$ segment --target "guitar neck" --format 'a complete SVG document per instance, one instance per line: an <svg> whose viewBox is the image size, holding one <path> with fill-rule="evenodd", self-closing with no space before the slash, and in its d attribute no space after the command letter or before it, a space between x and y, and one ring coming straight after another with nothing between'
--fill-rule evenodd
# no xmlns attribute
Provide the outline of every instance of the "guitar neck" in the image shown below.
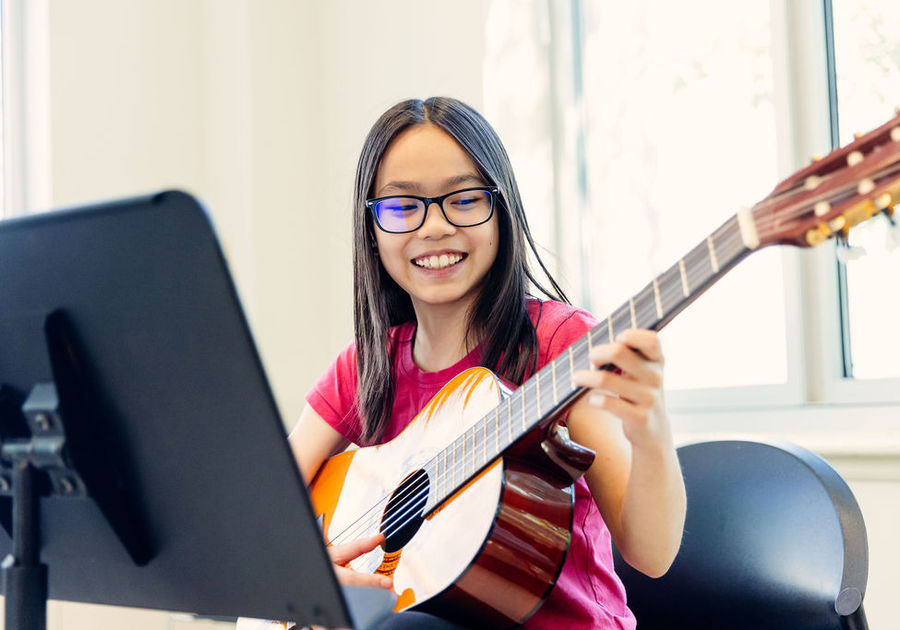
<svg viewBox="0 0 900 630"><path fill-rule="evenodd" d="M499 456L512 444L536 426L549 421L586 391L572 384L571 375L574 371L590 369L589 353L592 346L611 342L619 332L631 328L660 330L682 310L758 246L749 215L735 215L586 334L530 378L522 386L435 456L426 469L433 482L429 504L438 505Z"/></svg>

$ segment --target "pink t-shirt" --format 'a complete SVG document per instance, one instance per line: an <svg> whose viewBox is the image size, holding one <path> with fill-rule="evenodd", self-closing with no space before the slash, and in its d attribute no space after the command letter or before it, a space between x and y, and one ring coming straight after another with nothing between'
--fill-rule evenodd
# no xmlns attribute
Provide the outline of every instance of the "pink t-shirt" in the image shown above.
<svg viewBox="0 0 900 630"><path fill-rule="evenodd" d="M626 605L624 588L614 572L610 534L582 477L575 485L575 501L572 540L557 583L544 603L522 627L528 629L633 629L636 625L635 618ZM383 441L389 441L398 435L438 391L461 371L479 365L480 352L477 348L453 366L436 372L424 372L413 361L412 348L415 335L415 323L396 326L391 333L400 343L394 366L396 393L391 418ZM356 402L357 375L355 345L351 344L340 354L305 398L320 416L351 442L358 443L361 435L361 423ZM558 302L529 299L526 309L537 330L538 370L588 332L597 322L588 312Z"/></svg>

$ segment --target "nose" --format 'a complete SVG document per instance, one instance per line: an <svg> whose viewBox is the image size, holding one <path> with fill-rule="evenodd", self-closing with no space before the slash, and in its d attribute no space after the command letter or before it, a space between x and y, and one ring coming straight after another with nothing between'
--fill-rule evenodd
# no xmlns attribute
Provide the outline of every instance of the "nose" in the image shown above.
<svg viewBox="0 0 900 630"><path fill-rule="evenodd" d="M426 214L424 222L416 233L422 238L439 238L445 236L454 234L457 228L448 222L437 202L432 202L426 210Z"/></svg>

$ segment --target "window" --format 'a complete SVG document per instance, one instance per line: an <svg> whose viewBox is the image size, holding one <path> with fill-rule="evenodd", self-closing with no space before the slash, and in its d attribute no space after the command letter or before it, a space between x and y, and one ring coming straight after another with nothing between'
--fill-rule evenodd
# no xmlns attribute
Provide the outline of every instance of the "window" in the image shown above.
<svg viewBox="0 0 900 630"><path fill-rule="evenodd" d="M50 177L49 154L50 138L49 57L47 2L0 2L0 106L0 218L25 213L28 209L50 208Z"/></svg>
<svg viewBox="0 0 900 630"><path fill-rule="evenodd" d="M5 3L0 6L0 219L6 216L7 199L6 184L6 167L7 161L5 152L2 148L6 145L5 141L7 130L5 111L5 91L2 89L5 84L5 61L7 57L5 53L6 43L6 38L4 33L6 21L4 11L7 5Z"/></svg>
<svg viewBox="0 0 900 630"><path fill-rule="evenodd" d="M742 206L749 206L765 196L778 179L772 48L769 3L729 4L705 1L692 8L704 11L704 20L682 20L685 4L586 3L582 15L582 70L586 177L593 238L587 256L598 271L589 273L587 303L598 313L608 313L695 246ZM781 253L774 250L755 253L670 324L663 334L669 366L668 388L679 389L786 383L787 371Z"/></svg>
<svg viewBox="0 0 900 630"><path fill-rule="evenodd" d="M645 4L573 0L568 3L493 1L489 17L484 109L507 143L537 239L558 255L557 270L574 300L601 317L613 311L737 212L763 199L777 183L806 164L809 156L829 149L827 3L721 3L714 0ZM830 385L841 378L840 298L833 242L808 252L778 246L753 253L662 331L667 355L667 385L672 409L791 407L810 402L847 402L853 399ZM892 45L900 11L891 0L844 2L834 17L838 86L853 78L864 86L856 97L868 108L868 117L854 115L853 126L862 132L887 120L900 100L900 49ZM882 291L896 274L900 255L871 246L871 259L847 265L847 308L855 381L900 377L900 335L886 323L885 313L897 313L897 291ZM875 221L855 229L853 243L883 238L886 230ZM870 391L856 400L899 400L900 388L895 379L874 399ZM853 45L857 60L842 60L841 48ZM854 21L865 37L841 24ZM850 97L839 96L843 113ZM879 99L864 91L878 87ZM852 117L841 113L842 127Z"/></svg>
<svg viewBox="0 0 900 630"><path fill-rule="evenodd" d="M836 70L839 135L844 143L855 132L869 129L881 124L892 109L900 106L900 50L896 36L900 29L900 5L894 0L843 0L833 4L834 50ZM845 275L841 297L844 310L845 376L860 379L900 378L900 334L891 334L890 318L900 312L900 293L891 288L896 282L896 272L900 267L900 228L891 229L886 221L871 221L857 227L850 239L853 246L863 248L866 254L861 258L849 260L844 267Z"/></svg>

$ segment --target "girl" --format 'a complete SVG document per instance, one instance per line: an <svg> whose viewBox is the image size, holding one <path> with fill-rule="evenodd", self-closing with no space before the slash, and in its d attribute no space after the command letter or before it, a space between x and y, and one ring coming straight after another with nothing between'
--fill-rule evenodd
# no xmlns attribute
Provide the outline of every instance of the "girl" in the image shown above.
<svg viewBox="0 0 900 630"><path fill-rule="evenodd" d="M443 385L462 370L481 364L515 387L597 324L590 314L570 306L539 257L530 234L509 160L495 131L474 109L451 98L402 101L380 117L365 140L356 175L354 213L355 342L344 350L307 395L307 405L289 439L305 479L310 482L323 462L349 444L376 444L394 439ZM612 365L619 369L574 372L573 383L589 391L570 408L565 422L572 440L597 452L593 464L575 486L575 510L572 538L563 568L547 600L525 624L525 628L633 628L636 622L626 605L624 589L612 570L611 539L629 564L652 577L666 572L680 544L685 508L684 489L662 396L662 352L655 332L630 329L619 334L615 343L594 346L589 356L594 367ZM336 568L343 583L390 587L390 578ZM382 541L377 537L334 549L332 558L339 565ZM529 252L548 278L549 289L537 282L527 259ZM402 613L388 621L396 627L407 619L422 628L422 617ZM530 285L551 299L542 301L529 295Z"/></svg>

